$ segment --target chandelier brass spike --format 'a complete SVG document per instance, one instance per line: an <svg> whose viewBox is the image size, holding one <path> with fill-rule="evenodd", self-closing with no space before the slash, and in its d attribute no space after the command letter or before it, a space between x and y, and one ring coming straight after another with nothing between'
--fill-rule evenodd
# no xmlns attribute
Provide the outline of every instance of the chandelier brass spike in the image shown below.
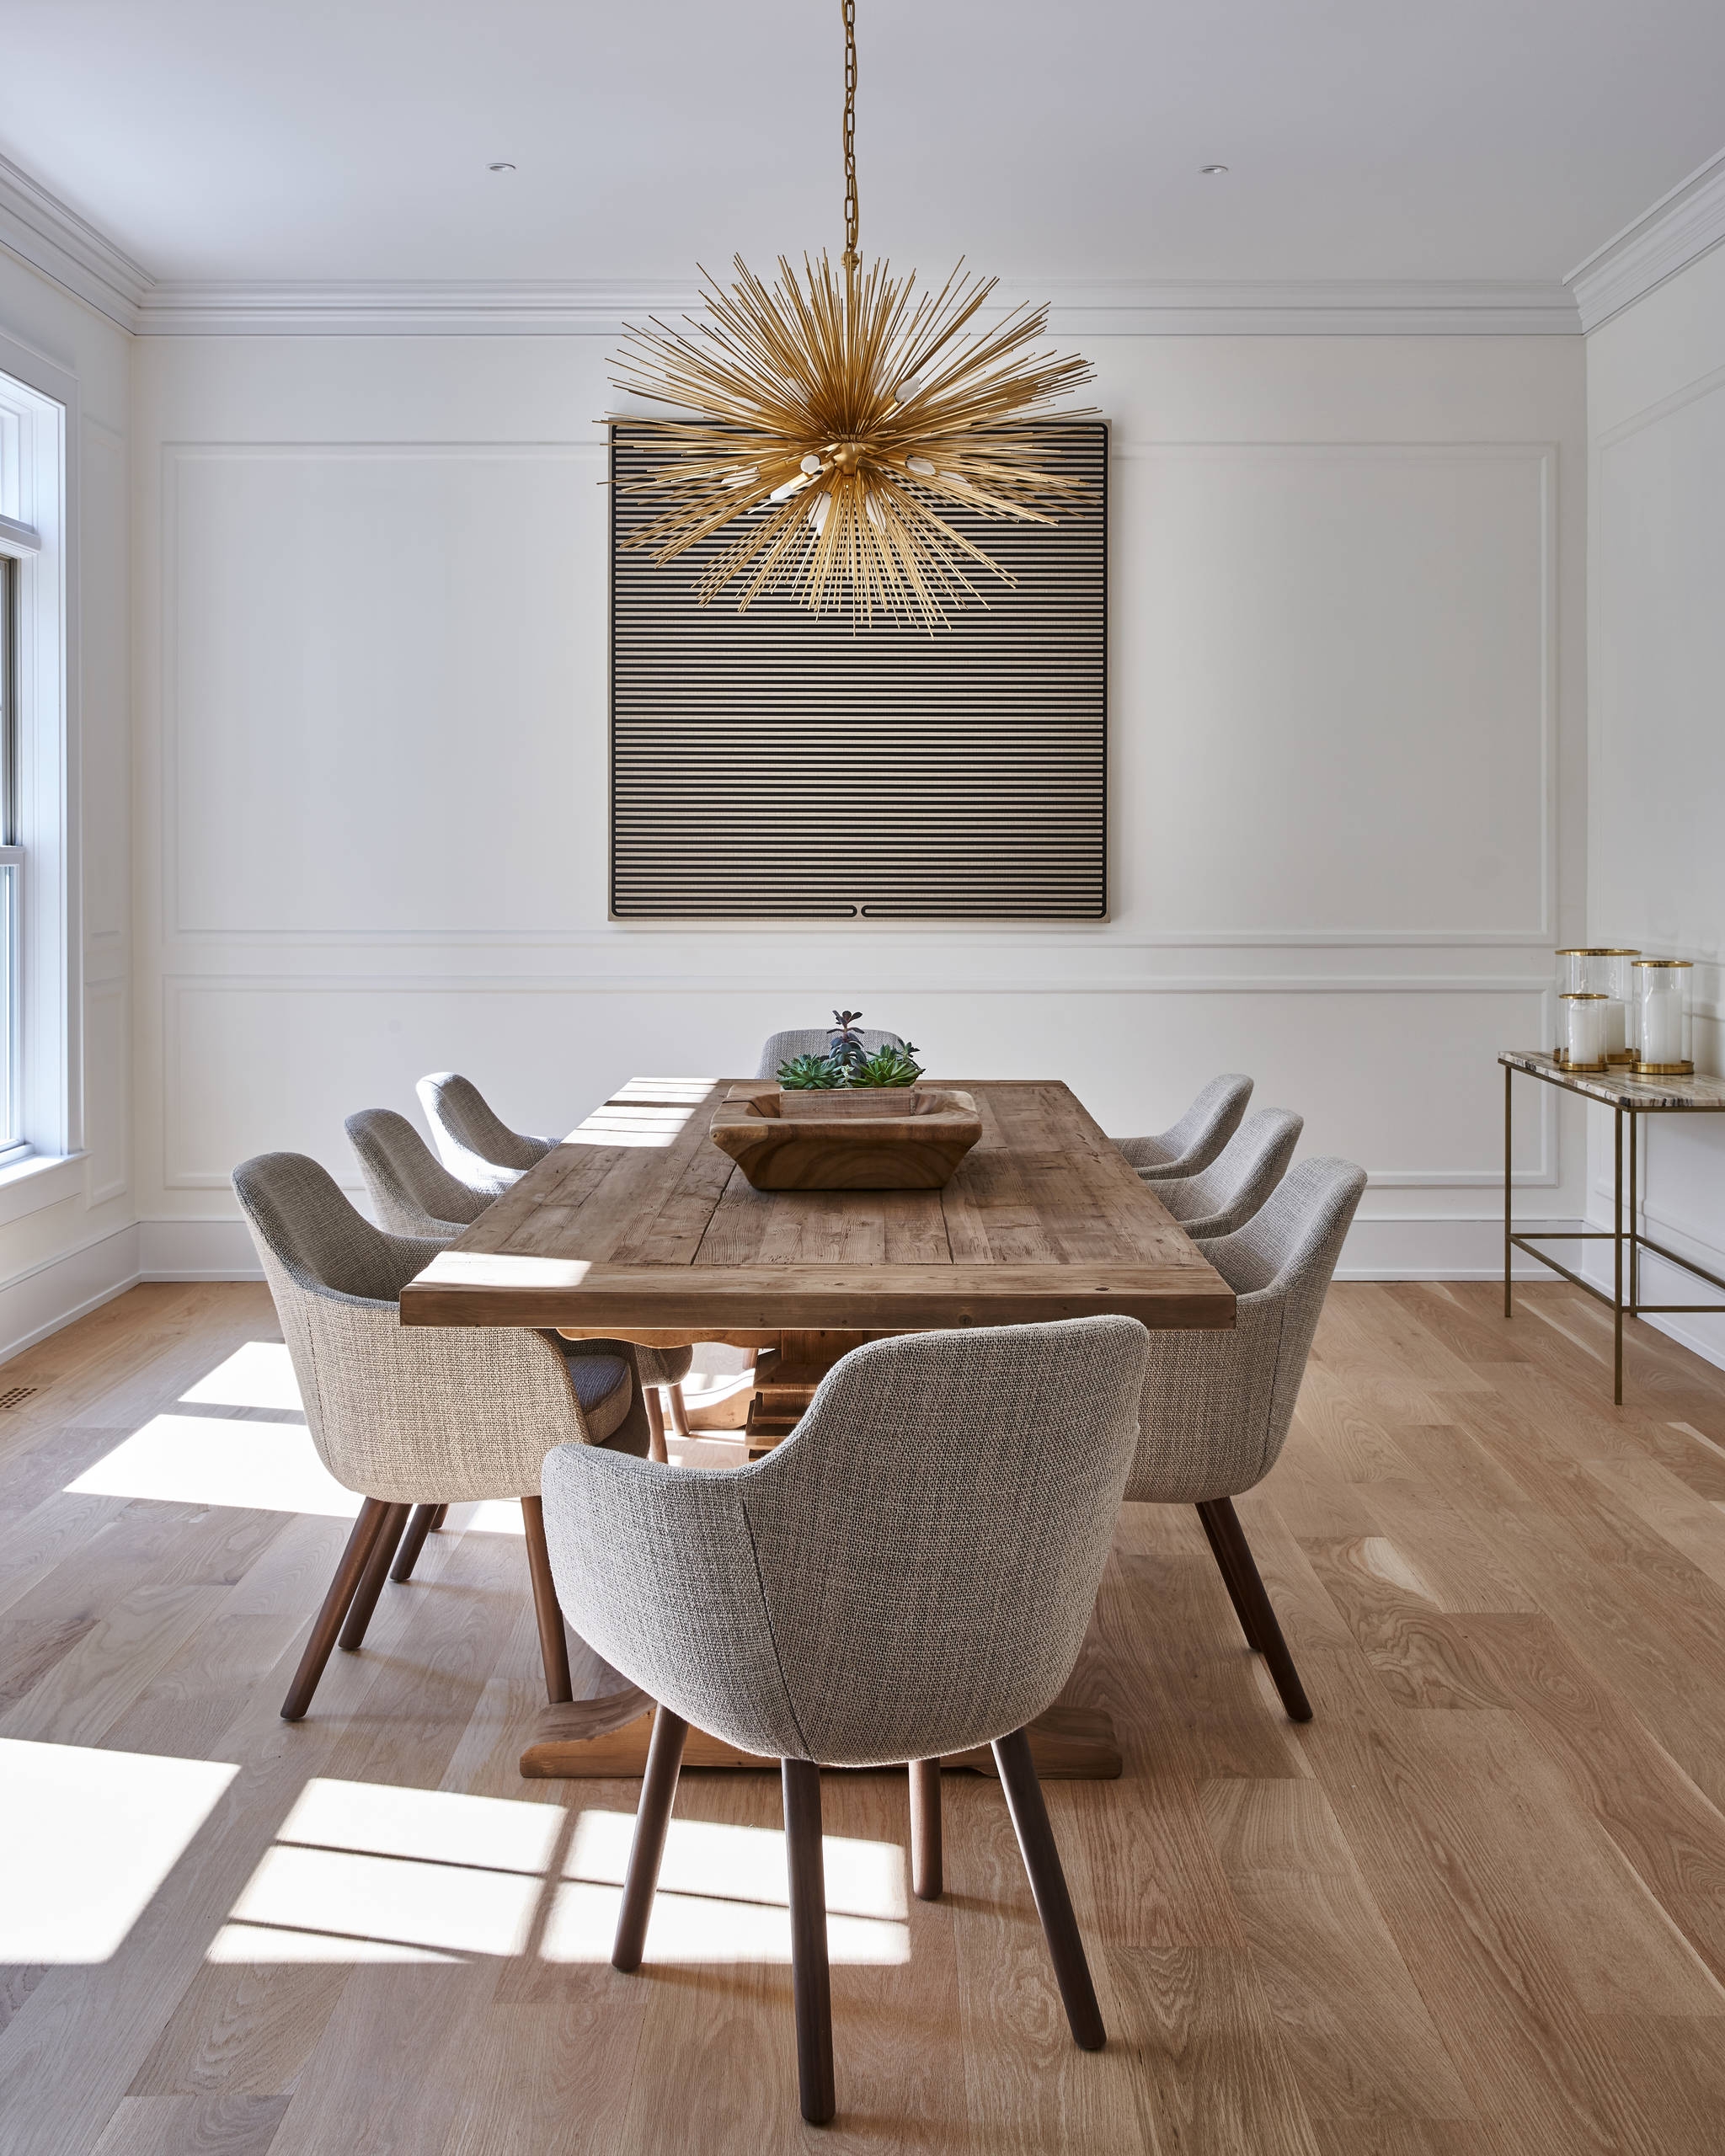
<svg viewBox="0 0 1725 2156"><path fill-rule="evenodd" d="M657 510L621 542L666 563L734 526L734 536L704 565L694 590L702 606L735 584L740 612L761 594L792 585L815 614L848 604L855 622L884 616L937 629L952 608L981 596L965 570L973 564L1011 584L1010 574L939 511L954 506L985 515L1049 526L1084 486L1046 466L1051 432L1094 411L1048 409L1094 378L1085 360L1034 349L1047 334L1047 307L1017 306L988 328L970 328L998 282L968 271L962 258L937 291L860 258L854 147L855 0L841 0L845 27L846 243L836 272L827 254L804 257L800 275L784 256L770 286L738 258L728 287L701 270L707 312L675 327L654 318L626 330L612 386L682 416L611 416L668 453L650 475L624 486Z"/></svg>

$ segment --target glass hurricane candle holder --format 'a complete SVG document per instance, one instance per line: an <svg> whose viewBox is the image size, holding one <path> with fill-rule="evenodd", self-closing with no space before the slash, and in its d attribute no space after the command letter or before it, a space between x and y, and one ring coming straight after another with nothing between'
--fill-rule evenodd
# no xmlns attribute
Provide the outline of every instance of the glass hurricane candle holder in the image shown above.
<svg viewBox="0 0 1725 2156"><path fill-rule="evenodd" d="M1589 961L1589 985L1610 999L1606 1017L1606 1051L1608 1062L1613 1065L1634 1065L1638 1056L1638 1001L1632 965L1640 954L1637 949L1618 948L1602 951Z"/></svg>
<svg viewBox="0 0 1725 2156"><path fill-rule="evenodd" d="M1578 995L1604 992L1590 969L1605 953L1592 947L1577 947L1557 951L1558 1009L1557 1037L1553 1059L1562 1065L1568 1061L1565 998Z"/></svg>
<svg viewBox="0 0 1725 2156"><path fill-rule="evenodd" d="M1654 1075L1687 1075L1693 1072L1691 1026L1687 976L1691 963L1680 960L1637 958L1632 962L1637 985L1637 1073Z"/></svg>
<svg viewBox="0 0 1725 2156"><path fill-rule="evenodd" d="M1567 1067L1579 1070L1604 1070L1606 1067L1606 1008L1610 1000L1595 992L1567 993L1559 999L1564 1016L1564 1060Z"/></svg>

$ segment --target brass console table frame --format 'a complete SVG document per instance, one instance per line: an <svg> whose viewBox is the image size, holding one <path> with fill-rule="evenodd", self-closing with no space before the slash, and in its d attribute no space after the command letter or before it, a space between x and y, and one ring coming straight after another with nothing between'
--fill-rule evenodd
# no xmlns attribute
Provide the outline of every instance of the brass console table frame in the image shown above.
<svg viewBox="0 0 1725 2156"><path fill-rule="evenodd" d="M1623 1319L1653 1314L1725 1314L1725 1304L1652 1305L1640 1301L1640 1252L1644 1249L1725 1293L1725 1280L1640 1232L1637 1211L1637 1117L1665 1113L1725 1113L1725 1081L1709 1077L1642 1077L1626 1065L1592 1071L1573 1071L1546 1052L1506 1051L1498 1059L1504 1069L1504 1315L1512 1317L1512 1252L1519 1249L1614 1310L1614 1401L1623 1403ZM1543 1232L1536 1237L1514 1233L1512 1213L1513 1081L1517 1071L1613 1110L1615 1119L1614 1227L1610 1230ZM1611 1241L1614 1244L1614 1285L1610 1294L1535 1246L1548 1241ZM1624 1125L1628 1118L1628 1226L1625 1227ZM1626 1251L1628 1294L1624 1297Z"/></svg>

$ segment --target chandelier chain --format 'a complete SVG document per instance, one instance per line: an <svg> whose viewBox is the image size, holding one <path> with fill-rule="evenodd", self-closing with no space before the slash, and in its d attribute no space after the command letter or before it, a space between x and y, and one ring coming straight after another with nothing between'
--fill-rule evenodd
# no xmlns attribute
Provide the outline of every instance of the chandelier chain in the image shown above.
<svg viewBox="0 0 1725 2156"><path fill-rule="evenodd" d="M846 223L846 249L842 259L846 270L853 272L858 263L859 211L856 173L854 136L854 114L857 70L855 27L855 0L841 0L846 40L843 143L846 189L845 206Z"/></svg>

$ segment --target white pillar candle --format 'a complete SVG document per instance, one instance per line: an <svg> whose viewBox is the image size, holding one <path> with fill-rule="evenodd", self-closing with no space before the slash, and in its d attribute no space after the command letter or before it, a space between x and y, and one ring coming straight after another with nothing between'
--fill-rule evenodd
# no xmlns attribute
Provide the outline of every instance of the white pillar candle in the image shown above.
<svg viewBox="0 0 1725 2156"><path fill-rule="evenodd" d="M1605 1008L1607 999L1594 995L1573 995L1563 998L1567 1062L1572 1067L1596 1068L1603 1065L1605 1057Z"/></svg>
<svg viewBox="0 0 1725 2156"><path fill-rule="evenodd" d="M1684 1060L1682 998L1680 993L1667 992L1644 996L1642 1006L1641 1059L1648 1065L1673 1064Z"/></svg>

